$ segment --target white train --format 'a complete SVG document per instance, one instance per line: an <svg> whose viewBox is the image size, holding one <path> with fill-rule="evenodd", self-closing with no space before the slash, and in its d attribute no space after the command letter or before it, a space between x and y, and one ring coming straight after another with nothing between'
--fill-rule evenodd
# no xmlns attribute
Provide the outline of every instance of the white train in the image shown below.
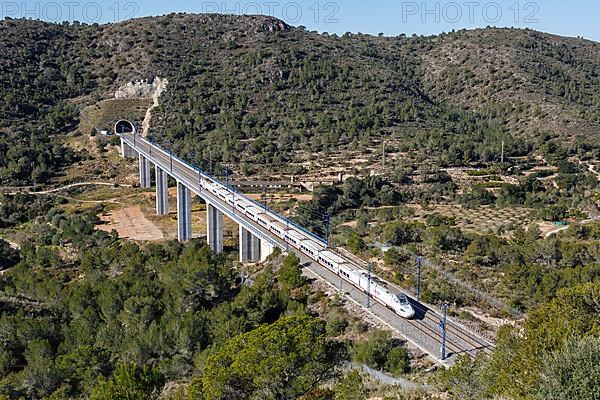
<svg viewBox="0 0 600 400"><path fill-rule="evenodd" d="M412 318L414 314L414 309L404 293L392 293L380 279L372 275L369 283L369 275L367 271L355 267L346 260L328 249L322 244L316 241L308 234L290 226L286 221L260 207L246 198L227 190L218 184L206 179L202 183L211 193L233 208L233 212L242 213L283 240L291 246L333 272L354 286L366 293L370 291L372 298L404 318Z"/></svg>

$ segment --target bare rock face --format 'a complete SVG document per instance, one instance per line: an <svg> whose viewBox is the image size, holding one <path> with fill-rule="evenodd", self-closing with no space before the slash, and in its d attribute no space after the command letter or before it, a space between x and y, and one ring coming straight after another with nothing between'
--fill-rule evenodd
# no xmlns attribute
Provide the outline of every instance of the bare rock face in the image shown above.
<svg viewBox="0 0 600 400"><path fill-rule="evenodd" d="M151 99L158 98L167 86L168 81L159 77L155 77L153 78L145 79L134 82L130 82L118 89L115 93L115 99L130 99L147 98Z"/></svg>
<svg viewBox="0 0 600 400"><path fill-rule="evenodd" d="M152 110L159 105L159 98L164 91L165 91L169 80L157 77L147 79L129 83L118 89L115 93L115 99L132 99L147 98L153 100L153 104L148 109L142 124L142 135L146 137L149 131L152 114Z"/></svg>

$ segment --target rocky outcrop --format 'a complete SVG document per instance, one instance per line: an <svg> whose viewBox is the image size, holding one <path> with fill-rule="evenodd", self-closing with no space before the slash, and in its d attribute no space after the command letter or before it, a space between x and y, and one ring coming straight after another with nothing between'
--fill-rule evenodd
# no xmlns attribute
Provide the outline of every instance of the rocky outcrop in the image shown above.
<svg viewBox="0 0 600 400"><path fill-rule="evenodd" d="M165 91L169 80L158 77L129 83L119 88L115 93L115 99L132 99L147 98L153 100L153 104L148 109L142 124L142 132L143 136L147 136L150 126L151 116L152 110L159 105L159 98L164 91Z"/></svg>
<svg viewBox="0 0 600 400"><path fill-rule="evenodd" d="M291 30L291 27L284 22L275 18L270 18L262 23L259 29L259 32L276 32L287 31Z"/></svg>

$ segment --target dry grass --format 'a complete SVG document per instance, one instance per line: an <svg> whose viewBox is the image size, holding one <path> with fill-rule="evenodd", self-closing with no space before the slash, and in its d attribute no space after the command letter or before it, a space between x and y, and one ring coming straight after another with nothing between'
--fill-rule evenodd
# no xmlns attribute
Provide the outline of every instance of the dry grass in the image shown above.
<svg viewBox="0 0 600 400"><path fill-rule="evenodd" d="M132 206L109 212L99 217L103 224L97 226L97 229L108 232L112 231L113 229L117 231L120 237L140 241L155 241L162 240L164 236L161 230L153 223L145 217L140 207Z"/></svg>

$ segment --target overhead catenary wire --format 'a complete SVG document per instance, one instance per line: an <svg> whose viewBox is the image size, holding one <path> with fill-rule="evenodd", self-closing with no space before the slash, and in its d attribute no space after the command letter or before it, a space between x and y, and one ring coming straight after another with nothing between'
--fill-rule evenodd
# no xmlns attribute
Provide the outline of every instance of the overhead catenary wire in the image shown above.
<svg viewBox="0 0 600 400"><path fill-rule="evenodd" d="M328 214L326 213L322 213L315 210L308 209L303 207L298 207L298 208L294 210L296 214L300 213L306 216L309 215L315 218L320 218L321 220Z"/></svg>
<svg viewBox="0 0 600 400"><path fill-rule="evenodd" d="M460 287L467 290L496 308L506 310L516 316L523 315L521 311L511 307L503 301L490 295L458 278L444 268L438 265L429 259L419 255L409 250L402 248L398 248L403 254L412 258L410 259L417 260L420 256L422 265L421 274L423 275L432 270L442 274L445 280L449 283Z"/></svg>

